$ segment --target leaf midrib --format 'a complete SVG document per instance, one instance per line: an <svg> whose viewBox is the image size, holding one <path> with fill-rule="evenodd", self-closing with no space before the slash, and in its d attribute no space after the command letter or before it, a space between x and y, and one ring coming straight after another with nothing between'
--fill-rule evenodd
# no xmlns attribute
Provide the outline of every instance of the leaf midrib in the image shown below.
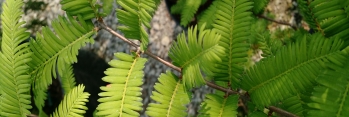
<svg viewBox="0 0 349 117"><path fill-rule="evenodd" d="M221 106L220 113L219 112L219 117L223 117L224 108L228 98L229 97L225 98L224 99L224 100Z"/></svg>
<svg viewBox="0 0 349 117"><path fill-rule="evenodd" d="M196 61L199 61L199 59L196 59L213 50L214 50L217 45L217 44L213 46L211 46L211 47L204 50L197 54L191 59L190 59L182 65L179 67L183 68L187 67L187 65L193 64L195 60Z"/></svg>
<svg viewBox="0 0 349 117"><path fill-rule="evenodd" d="M229 37L230 35L229 40L229 62L228 67L229 71L228 75L229 73L229 78L228 80L230 85L232 81L232 58L233 60L232 56L233 52L232 54L233 49L232 51L232 47L233 43L232 45L233 39L234 25L235 19L234 21L235 11L236 5L236 1L234 0L233 3L232 7L233 5L232 12L231 21L230 25L231 24L230 28L229 28L231 33L230 33Z"/></svg>
<svg viewBox="0 0 349 117"><path fill-rule="evenodd" d="M316 61L325 57L332 55L334 52L327 54L322 56L311 59L307 61L305 61L289 69L284 72L280 73L280 74L275 76L268 80L259 84L260 85L256 85L256 86L251 88L249 91L250 92L252 92L257 89L261 87L266 84L270 83L272 81L277 80L275 79L280 78L286 74L287 74L305 65L309 65L307 64L310 63L314 61Z"/></svg>
<svg viewBox="0 0 349 117"><path fill-rule="evenodd" d="M180 80L178 80L174 91L173 90L173 95L171 96L171 100L169 104L169 107L167 111L167 115L165 116L170 117L170 114L174 99L175 98L180 85Z"/></svg>
<svg viewBox="0 0 349 117"><path fill-rule="evenodd" d="M78 42L86 38L85 36L90 34L91 33L95 32L93 30L89 32L84 34L84 35L79 38L66 46L58 51L58 52L44 62L42 63L44 64L39 64L37 68L36 66L36 70L35 68L30 74L30 76L34 76L32 75L38 72L37 71L46 65L47 65L47 63L51 62L53 59L59 56L61 52L76 44ZM37 80L36 78L35 80L31 81L33 82Z"/></svg>
<svg viewBox="0 0 349 117"><path fill-rule="evenodd" d="M10 59L12 72L10 75L14 78L12 79L16 87L15 86L16 94L16 98L20 109L19 110L22 117L25 113L24 111L23 113L23 107L26 111L27 110L26 108L22 106L22 104L20 100L22 99L26 100L23 96L23 99L20 95L19 90L18 78L17 80L18 77L15 76L15 73L16 69L15 64L18 58L14 58L15 55L16 57L17 52L21 52L19 49L16 53L15 51L16 49L19 45L16 45L17 47L15 47L16 39L15 34L18 32L16 31L21 31L20 28L24 28L22 27L17 27L16 28L17 24L22 23L17 21L19 20L12 20L8 22L10 23L4 23L8 21L7 20L0 22L5 24L3 25L9 24L15 27L11 27L7 28L11 31L8 32L13 32L14 33L8 34L8 40L10 41L11 45L9 46L11 53L10 58L5 57L5 59ZM17 11L18 9L18 7L14 7L10 8L11 6L9 5L12 5L17 6L19 2L11 3L6 2L6 7L10 9L10 11ZM16 19L21 16L13 16L12 14L12 18L8 18L11 19ZM4 29L4 37L6 37L5 35L6 29ZM22 54L27 54L29 53L24 53L22 52ZM1 53L0 55L4 55L4 53ZM19 76L23 75L24 74L19 74ZM3 38L3 42L5 39L7 38ZM5 12L7 11L6 9ZM12 95L11 97L13 98ZM14 2L13 0L12 2ZM15 14L17 14L16 12ZM23 33L25 33L24 31ZM18 67L20 67L19 65Z"/></svg>
<svg viewBox="0 0 349 117"><path fill-rule="evenodd" d="M347 83L345 91L343 94L344 94L341 100L341 101L338 112L337 112L336 116L339 117L340 117L342 110L343 112L343 107L345 103L345 100L349 91L349 83Z"/></svg>
<svg viewBox="0 0 349 117"><path fill-rule="evenodd" d="M122 112L124 104L125 99L126 95L125 97L126 93L128 84L130 76L131 76L132 70L133 70L136 63L138 59L136 57L133 61L133 62L129 71L127 75L127 77L125 81L125 85L124 86L122 96L121 102L120 106L121 104L119 111L120 111L119 116L120 117L122 117L123 112Z"/></svg>

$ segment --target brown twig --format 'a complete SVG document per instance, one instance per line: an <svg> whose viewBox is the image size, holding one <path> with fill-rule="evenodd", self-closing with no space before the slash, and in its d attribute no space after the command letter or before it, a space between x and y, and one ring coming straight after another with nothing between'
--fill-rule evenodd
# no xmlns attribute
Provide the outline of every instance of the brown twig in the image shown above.
<svg viewBox="0 0 349 117"><path fill-rule="evenodd" d="M295 30L297 30L297 27L289 23L281 21L278 21L271 18L267 17L263 15L257 15L257 17L265 19L269 21L284 25L286 25L291 27Z"/></svg>
<svg viewBox="0 0 349 117"><path fill-rule="evenodd" d="M245 104L244 105L244 101L240 98L239 99L238 106L242 108L243 112L246 114L248 114L248 110Z"/></svg>
<svg viewBox="0 0 349 117"><path fill-rule="evenodd" d="M100 25L102 29L104 29L109 32L113 35L121 39L130 45L135 47L138 48L139 48L139 45L136 44L126 38L113 30L104 23L103 20L98 20ZM237 91L236 91L222 87L213 83L209 81L206 81L206 85L215 89L218 90L225 92L229 94L234 94L238 95L242 97L246 97L246 96L242 94ZM181 68L178 67L167 61L166 61L159 57L153 54L147 50L145 53L146 54L151 57L170 67L179 72L181 72ZM290 117L297 117L297 116L293 114L278 108L273 106L270 106L269 108L270 110L279 114L284 115Z"/></svg>
<svg viewBox="0 0 349 117"><path fill-rule="evenodd" d="M106 26L104 22L103 21L102 19L100 22L99 20L99 23L101 27L102 28L109 32L113 35L119 38L124 41L130 45L134 47L139 48L139 45L136 44L131 41L118 33L111 29L110 27ZM153 54L147 50L146 49L145 54L146 54L151 57L157 60L170 67L179 72L181 72L181 68L178 67L174 65L167 61L166 61L159 57Z"/></svg>
<svg viewBox="0 0 349 117"><path fill-rule="evenodd" d="M272 106L270 106L269 109L271 111L279 114L286 117L298 117L298 116L294 114L279 108Z"/></svg>
<svg viewBox="0 0 349 117"><path fill-rule="evenodd" d="M217 85L211 82L207 81L206 82L207 86L208 86L221 91L226 92L229 94L233 94L240 95L241 97L242 93L241 95L239 92L228 89Z"/></svg>

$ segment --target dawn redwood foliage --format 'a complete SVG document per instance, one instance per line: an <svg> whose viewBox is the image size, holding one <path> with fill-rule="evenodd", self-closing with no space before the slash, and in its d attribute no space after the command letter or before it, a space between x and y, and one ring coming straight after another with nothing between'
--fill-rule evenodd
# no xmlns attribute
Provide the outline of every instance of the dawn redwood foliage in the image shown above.
<svg viewBox="0 0 349 117"><path fill-rule="evenodd" d="M189 27L187 32L183 32L172 45L168 55L172 61L168 62L154 55L147 50L149 39L147 28L151 28L150 22L160 0L96 0L61 0L62 9L66 11L66 16L60 16L52 22L52 28L44 27L28 42L24 42L30 35L23 26L24 22L19 20L23 14L22 10L23 0L6 0L2 7L3 11L1 15L3 32L0 55L0 116L20 116L24 117L30 115L47 116L84 116L87 110L94 110L94 116L140 116L139 112L145 108L147 115L157 117L187 117L186 106L191 100L191 88L207 85L217 90L213 93L208 94L200 107L199 116L220 117L238 116L238 107L244 107L244 112L249 116L326 116L347 117L349 113L349 28L349 0L297 0L300 12L304 19L315 33L310 34L302 28L298 29L287 43L282 43L270 37L269 33L260 23L257 17L264 9L269 0L178 0L171 8L171 12L181 15L181 25L187 26L193 19L197 20L197 25ZM115 52L115 59L109 62L110 67L104 72L106 76L101 79L109 84L100 87L99 100L100 104L95 108L87 108L86 104L89 100L90 92L84 92L85 86L81 84L76 85L71 65L77 61L78 50L88 43L94 43L92 36L102 29L107 31L123 40L128 44L138 49L130 54ZM152 93L151 99L156 101L143 108L141 94L144 74L143 69L147 59L143 58L144 53L178 71L180 75L176 75L169 71L160 75ZM61 75L62 86L65 93L64 98L54 112L49 115L42 111L47 97L48 86L52 84L52 78L57 78L57 74ZM124 36L111 29L104 23L102 18L110 14L114 3L122 6L117 11L117 18L122 25L118 27ZM257 50L262 51L263 59L256 63L251 64L251 58ZM196 13L202 4L209 7L199 14ZM32 105L35 105L39 112L31 112ZM139 46L128 39L140 40Z"/></svg>

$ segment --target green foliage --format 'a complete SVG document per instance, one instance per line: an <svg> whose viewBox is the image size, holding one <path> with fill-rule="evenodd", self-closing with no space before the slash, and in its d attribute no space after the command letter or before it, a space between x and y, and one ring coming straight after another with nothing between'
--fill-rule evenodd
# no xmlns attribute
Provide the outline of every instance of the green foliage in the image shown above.
<svg viewBox="0 0 349 117"><path fill-rule="evenodd" d="M253 0L214 0L207 10L200 14L197 20L200 27L190 27L187 33L182 33L172 45L169 54L173 64L181 68L179 77L170 71L160 76L151 97L155 102L144 108L141 97L144 72L142 71L147 60L141 56L148 46L148 35L145 28L149 28L152 16L161 0L119 0L115 2L123 8L117 10L117 15L122 26L118 27L126 37L141 40L141 48L131 55L123 53L115 53L116 59L108 63L112 66L105 71L106 76L102 79L110 84L100 88L104 91L99 94L101 103L97 108L95 116L140 116L139 111L146 109L146 114L153 116L187 116L186 104L190 102L191 94L189 89L207 84L216 89L234 90L230 92L217 91L207 95L199 111L200 116L218 117L238 115L238 105L247 100L248 116L256 117L278 115L265 108L272 106L280 108L299 116L331 116L344 117L348 116L349 58L349 46L347 37L349 36L348 10L349 2L342 0L327 1L323 0L298 0L301 13L310 26L317 33L311 34L301 29L297 31L290 30L271 34L265 30L268 25L264 22L254 21L253 13L258 15L267 4L267 0L257 1ZM48 27L43 27L42 32L36 34L36 38L25 42L29 35L22 26L26 22L18 22L22 14L21 7L24 3L20 0L8 0L3 5L3 11L1 16L3 32L0 55L0 116L26 116L31 113L31 103L35 104L39 111L37 116L47 116L43 111L44 101L47 97L46 91L48 86L52 83L52 77L61 76L63 88L66 93L63 100L52 116L82 116L88 108L84 106L88 99L89 94L83 91L84 85L75 86L71 64L77 61L78 50L87 43L94 43L92 37L101 27L92 23L92 18L97 18L97 22L102 23L102 17L110 14L114 0L65 0L61 1L62 9L66 11L67 17L60 16L52 22L52 30ZM177 4L171 8L173 12L182 14L182 25L187 25L195 15L198 8L207 2L206 0L179 0ZM252 66L245 65L251 55L251 49L262 50L264 59ZM231 94L232 92L247 93L243 95ZM34 102L31 102L31 89L33 93Z"/></svg>
<svg viewBox="0 0 349 117"><path fill-rule="evenodd" d="M251 35L250 40L249 40L251 44L251 48L255 51L255 49L259 49L262 50L263 54L261 55L264 57L266 57L270 55L274 55L275 51L276 50L272 50L272 48L278 48L279 44L276 39L272 39L269 31L267 29L266 31L267 23L268 22L255 19L252 24L251 27Z"/></svg>
<svg viewBox="0 0 349 117"><path fill-rule="evenodd" d="M308 113L309 113L308 117L328 116L343 117L349 116L348 109L349 111L348 97L349 99L349 73L349 66L347 61L346 64L339 65L335 64L327 64L328 68L315 80L321 85L315 87L311 97L311 102L307 105L312 108L311 109ZM348 61L348 56L346 56L345 60ZM332 78L336 78L335 80Z"/></svg>
<svg viewBox="0 0 349 117"><path fill-rule="evenodd" d="M97 16L94 15L97 13L95 6L96 7L95 5L97 1L95 0L63 0L60 2L62 5L62 10L65 10L67 13L68 14L72 16L80 16L78 17L84 20L88 20L93 18Z"/></svg>
<svg viewBox="0 0 349 117"><path fill-rule="evenodd" d="M299 94L295 96L291 96L282 101L283 102L280 106L282 109L287 110L287 111L295 114L299 116L304 116L304 112L306 112L305 102L301 99L300 94Z"/></svg>
<svg viewBox="0 0 349 117"><path fill-rule="evenodd" d="M87 43L92 43L94 42L93 38L89 38L97 32L92 28L92 26L87 24L84 20L80 20L80 22L75 21L72 17L68 16L68 18L59 17L59 19L52 22L53 28L55 31L55 33L47 27L43 27L42 34L37 33L35 41L34 39L30 39L30 48L33 53L31 57L33 59L29 64L30 68L29 72L33 80L34 88L34 96L37 108L38 107L40 111L44 104L45 97L44 93L46 90L48 85L52 84L52 76L57 77L56 69L57 67L58 74L62 75L65 68L66 64L71 64L77 61L76 55L78 54L78 49L83 46Z"/></svg>
<svg viewBox="0 0 349 117"><path fill-rule="evenodd" d="M220 56L224 55L224 48L218 45L220 37L215 31L209 30L204 30L204 25L198 32L197 25L193 28L189 28L188 33L188 37L186 38L184 32L178 36L178 41L174 43L170 49L169 56L173 61L173 64L178 66L182 69L183 79L183 83L186 89L188 90L194 87L197 87L205 84L205 80L204 80L200 70L202 70L209 73L211 69L213 69L214 64L209 64L221 60Z"/></svg>
<svg viewBox="0 0 349 117"><path fill-rule="evenodd" d="M297 0L299 1L301 10L305 19L310 25L310 27L315 29L322 33L323 33L324 36L328 37L337 36L345 40L345 45L349 45L349 42L347 37L349 36L349 21L347 16L349 15L348 11L349 2L345 0L336 0L330 1L316 0L312 1L302 0Z"/></svg>
<svg viewBox="0 0 349 117"><path fill-rule="evenodd" d="M246 42L248 42L248 38L250 34L249 29L250 31L250 25L252 18L252 14L251 10L253 3L247 0L221 0L217 2L218 9L216 15L214 16L218 18L214 22L213 26L216 31L222 36L220 40L219 45L225 48L225 56L221 57L223 61L216 63L216 70L214 70L213 74L210 74L210 77L213 77L215 81L224 81L230 84L233 89L238 88L241 75L244 69L244 65L247 60L247 56L248 56L247 52L249 49L250 44Z"/></svg>
<svg viewBox="0 0 349 117"><path fill-rule="evenodd" d="M253 8L252 9L253 13L255 14L259 14L263 13L264 9L267 5L269 1L270 0L252 0L254 4Z"/></svg>
<svg viewBox="0 0 349 117"><path fill-rule="evenodd" d="M3 4L3 11L1 16L2 22L3 33L1 50L0 55L0 63L1 61L0 72L0 116L19 116L24 117L28 114L32 113L28 110L32 108L30 104L31 104L30 85L31 81L30 79L30 75L26 74L28 71L29 66L26 63L32 60L30 57L32 53L28 47L28 43L19 44L29 37L29 33L21 26L26 22L19 22L20 17L23 13L20 8L22 7L24 1L16 0L10 0Z"/></svg>
<svg viewBox="0 0 349 117"><path fill-rule="evenodd" d="M318 25L316 21L316 19L313 15L313 12L310 8L309 10L308 3L309 5L309 0L297 0L298 5L299 3L298 7L299 5L300 14L303 16L304 20L308 23L309 27L315 30L319 29L318 28Z"/></svg>
<svg viewBox="0 0 349 117"><path fill-rule="evenodd" d="M102 78L105 81L111 83L106 86L101 86L102 92L98 94L102 97L98 101L102 103L97 106L98 113L97 111L96 116L139 116L138 111L142 110L141 93L140 91L142 90L139 86L143 85L142 79L144 75L143 71L144 65L147 59L139 57L139 55L130 55L123 53L116 53L114 56L120 60L113 60L109 63L113 68L108 68L105 72L106 76Z"/></svg>
<svg viewBox="0 0 349 117"><path fill-rule="evenodd" d="M111 12L113 8L112 9L113 5L113 2L116 0L102 0L103 4L102 9L103 7L103 13L104 11L105 15L109 15Z"/></svg>
<svg viewBox="0 0 349 117"><path fill-rule="evenodd" d="M265 112L258 111L254 111L256 112L252 112L252 113L247 116L249 117L267 117L269 116L264 113Z"/></svg>
<svg viewBox="0 0 349 117"><path fill-rule="evenodd" d="M333 39L325 39L319 34L308 36L309 37L304 36L303 39L295 43L282 48L277 52L273 58L268 58L260 62L255 66L247 71L247 74L242 82L242 88L248 91L251 96L252 101L259 106L264 106L276 103L282 99L286 98L297 93L306 91L306 89L311 88L314 84L316 76L320 73L323 68L325 67L324 64L329 63L341 64L345 63L345 57L339 51L342 46L343 42L337 38ZM270 95L274 95L271 98Z"/></svg>
<svg viewBox="0 0 349 117"><path fill-rule="evenodd" d="M74 76L72 66L70 65L65 65L67 66L63 69L65 70L61 72L65 73L61 76L62 87L65 93L71 92L69 91L75 87L75 85L76 85Z"/></svg>
<svg viewBox="0 0 349 117"><path fill-rule="evenodd" d="M65 95L63 100L58 107L55 112L50 116L55 117L68 117L66 116L73 117L83 117L83 115L87 109L87 108L85 105L86 102L88 102L88 98L90 94L86 92L83 92L83 91L85 87L83 85L79 85L72 89L71 90L71 91Z"/></svg>
<svg viewBox="0 0 349 117"><path fill-rule="evenodd" d="M126 38L135 39L139 40L141 43L141 51L145 51L148 45L149 39L148 35L145 29L146 26L146 28L150 28L150 22L153 14L159 2L159 0L117 0L117 3L124 9L117 9L117 17L120 23L125 25L123 26L119 26L118 29L124 33Z"/></svg>
<svg viewBox="0 0 349 117"><path fill-rule="evenodd" d="M171 9L171 13L177 14L181 14L181 25L186 26L191 22L196 12L199 8L202 2L204 2L204 0L178 0L176 5L172 6Z"/></svg>
<svg viewBox="0 0 349 117"><path fill-rule="evenodd" d="M152 92L152 94L151 98L157 102L159 103L150 103L148 108L147 109L147 113L149 116L153 116L155 117L159 116L164 117L183 117L187 116L185 105L189 103L190 99L190 92L188 96L187 92L184 89L183 85L181 81L177 76L170 72L165 73L167 74L161 74L159 78L159 83L158 83L153 87L157 90Z"/></svg>
<svg viewBox="0 0 349 117"><path fill-rule="evenodd" d="M217 11L217 2L219 1L213 1L213 2L207 10L206 10L202 13L200 15L198 19L198 25L200 29L202 25L203 27L203 24L206 24L206 28L208 29L212 29L213 28L212 24L214 24L214 20L215 21L217 17L216 18L215 14Z"/></svg>
<svg viewBox="0 0 349 117"><path fill-rule="evenodd" d="M238 97L237 95L225 97L222 93L220 94L216 93L218 94L212 94L206 95L206 98L201 107L202 109L202 111L199 116L208 117L225 117L233 115L237 115L237 109Z"/></svg>

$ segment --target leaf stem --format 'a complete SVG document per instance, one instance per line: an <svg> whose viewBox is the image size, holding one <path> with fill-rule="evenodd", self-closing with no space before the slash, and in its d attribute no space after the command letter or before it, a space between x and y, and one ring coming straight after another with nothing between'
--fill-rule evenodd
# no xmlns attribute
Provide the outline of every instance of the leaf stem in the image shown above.
<svg viewBox="0 0 349 117"><path fill-rule="evenodd" d="M274 22L278 24L286 25L291 27L295 30L297 30L297 27L289 23L281 21L278 21L263 15L257 15L257 17L262 18L269 21Z"/></svg>
<svg viewBox="0 0 349 117"><path fill-rule="evenodd" d="M243 95L239 93L239 92L225 88L215 84L209 81L206 81L207 86L208 86L221 91L226 92L229 94L236 94L241 96Z"/></svg>
<svg viewBox="0 0 349 117"><path fill-rule="evenodd" d="M271 111L279 114L286 117L299 117L296 115L291 113L279 108L272 106L270 106L269 109Z"/></svg>
<svg viewBox="0 0 349 117"><path fill-rule="evenodd" d="M98 22L99 22L99 26L103 29L104 29L113 35L119 38L124 41L130 45L139 49L139 45L136 44L131 41L120 34L113 30L104 23L103 20L99 19ZM217 90L219 90L225 92L229 94L235 94L243 97L247 97L246 96L242 94L237 91L236 91L222 87L213 83L209 81L205 81L207 85L208 86L213 88ZM157 56L150 52L151 51L146 50L145 53L146 54L151 57L168 66L179 72L181 72L181 68L180 68L165 60ZM272 106L270 106L269 109L273 112L289 117L298 117L298 116L286 111L276 107Z"/></svg>
<svg viewBox="0 0 349 117"><path fill-rule="evenodd" d="M137 48L138 50L140 46L126 38L120 34L111 29L110 27L106 26L106 24L102 21L104 20L99 20L99 23L101 27L102 28L109 32L113 35L119 38L127 43L132 46ZM179 72L181 72L181 68L180 68L161 58L155 55L148 50L146 50L145 53L146 54L151 57L170 67Z"/></svg>

